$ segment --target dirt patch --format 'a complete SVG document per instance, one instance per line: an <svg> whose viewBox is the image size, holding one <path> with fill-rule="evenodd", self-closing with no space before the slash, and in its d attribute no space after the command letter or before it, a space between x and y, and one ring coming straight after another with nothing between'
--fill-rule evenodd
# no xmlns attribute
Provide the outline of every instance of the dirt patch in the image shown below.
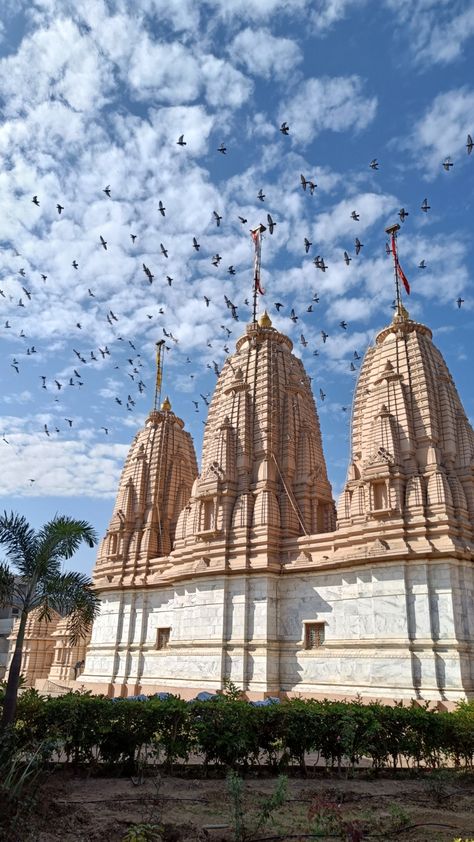
<svg viewBox="0 0 474 842"><path fill-rule="evenodd" d="M263 806L275 791L276 779L246 776L242 796L244 821L249 831L248 839L303 840L305 833L320 839L395 839L416 842L450 842L457 837L467 838L474 830L474 779L452 773L435 774L412 779L402 775L368 779L361 776L347 780L322 775L311 780L290 778L287 783L287 795L284 805L272 811L269 821L258 826ZM163 842L229 842L234 839L235 815L226 781L156 775L148 776L144 781L101 777L85 778L61 770L53 772L42 787L33 811L24 827L19 826L11 842L122 842L130 825L142 822L161 825Z"/></svg>

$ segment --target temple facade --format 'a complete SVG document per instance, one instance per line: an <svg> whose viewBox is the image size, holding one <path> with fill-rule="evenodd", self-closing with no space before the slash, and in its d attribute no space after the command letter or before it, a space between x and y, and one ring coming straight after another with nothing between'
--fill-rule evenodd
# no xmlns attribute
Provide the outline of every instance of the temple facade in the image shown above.
<svg viewBox="0 0 474 842"><path fill-rule="evenodd" d="M410 319L400 304L391 324L381 331L367 352L360 371L352 413L350 466L336 512L326 469L317 412L309 379L288 338L274 328L266 314L247 328L223 366L209 408L199 474L191 439L168 402L151 414L132 444L124 468L110 525L100 548L93 578L101 599L101 614L95 621L79 683L91 690L121 696L168 690L190 698L203 689L216 693L232 680L250 698L297 696L338 698L419 699L448 704L474 695L474 435L443 357L435 346L429 328Z"/></svg>

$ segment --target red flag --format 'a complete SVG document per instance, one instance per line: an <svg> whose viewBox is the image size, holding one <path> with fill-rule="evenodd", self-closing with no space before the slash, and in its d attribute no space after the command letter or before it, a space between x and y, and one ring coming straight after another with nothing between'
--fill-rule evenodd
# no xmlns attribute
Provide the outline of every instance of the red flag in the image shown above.
<svg viewBox="0 0 474 842"><path fill-rule="evenodd" d="M392 234L392 251L394 258L396 271L398 279L402 281L404 287L407 294L410 295L410 285L399 263L397 251L396 246L395 236L396 235Z"/></svg>

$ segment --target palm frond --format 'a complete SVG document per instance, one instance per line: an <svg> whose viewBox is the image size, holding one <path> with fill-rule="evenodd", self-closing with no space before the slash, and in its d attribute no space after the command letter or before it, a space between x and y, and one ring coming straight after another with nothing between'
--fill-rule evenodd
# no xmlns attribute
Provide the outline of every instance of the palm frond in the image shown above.
<svg viewBox="0 0 474 842"><path fill-rule="evenodd" d="M97 535L93 527L86 521L57 515L52 520L45 524L38 533L37 569L38 577L59 574L61 561L70 558L84 541L89 547L93 547L97 542Z"/></svg>
<svg viewBox="0 0 474 842"><path fill-rule="evenodd" d="M0 607L6 606L12 603L15 593L15 577L8 565L0 562Z"/></svg>
<svg viewBox="0 0 474 842"><path fill-rule="evenodd" d="M6 553L7 557L10 561L22 574L27 576L31 575L37 549L37 537L35 532L31 527L25 517L11 512L8 514L5 510L2 516L0 514L0 543L6 547Z"/></svg>
<svg viewBox="0 0 474 842"><path fill-rule="evenodd" d="M46 618L52 610L64 617L69 617L68 630L72 644L76 643L78 639L86 635L99 611L100 605L100 598L91 588L91 582L84 574L76 572L68 572L44 578L34 600L36 604Z"/></svg>

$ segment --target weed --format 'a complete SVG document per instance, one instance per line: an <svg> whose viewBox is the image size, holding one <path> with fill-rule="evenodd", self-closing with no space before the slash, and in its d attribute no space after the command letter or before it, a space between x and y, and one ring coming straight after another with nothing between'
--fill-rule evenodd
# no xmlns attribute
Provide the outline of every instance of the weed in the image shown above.
<svg viewBox="0 0 474 842"><path fill-rule="evenodd" d="M285 802L287 797L288 781L286 776L280 775L277 780L274 792L264 801L254 821L246 823L245 819L244 792L245 788L243 780L235 771L231 771L227 777L227 786L231 801L233 822L234 838L235 842L246 842L265 827L270 820L274 820L274 814Z"/></svg>
<svg viewBox="0 0 474 842"><path fill-rule="evenodd" d="M162 826L156 824L146 823L138 823L130 826L123 838L123 842L162 842L163 837L162 834L163 831Z"/></svg>

